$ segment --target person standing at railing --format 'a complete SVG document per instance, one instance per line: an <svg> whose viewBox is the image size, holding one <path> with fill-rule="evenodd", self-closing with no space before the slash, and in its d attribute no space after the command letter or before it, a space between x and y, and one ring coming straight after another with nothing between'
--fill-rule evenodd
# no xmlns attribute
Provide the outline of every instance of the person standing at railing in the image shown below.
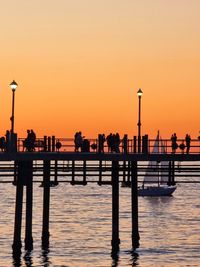
<svg viewBox="0 0 200 267"><path fill-rule="evenodd" d="M98 147L99 145L98 150L99 153L104 153L104 143L106 139L105 136L105 134L99 134L98 137Z"/></svg>
<svg viewBox="0 0 200 267"><path fill-rule="evenodd" d="M81 149L83 142L84 135L83 137L81 131L78 132L77 131L74 137L75 151L76 152L80 151L79 150L79 147Z"/></svg>
<svg viewBox="0 0 200 267"><path fill-rule="evenodd" d="M108 150L108 152L112 152L112 145L113 141L111 140L113 140L113 136L111 132L106 138Z"/></svg>
<svg viewBox="0 0 200 267"><path fill-rule="evenodd" d="M176 133L174 133L173 135L172 133L171 139L172 145L171 143L172 149L172 153L175 154L177 147L178 149L177 138Z"/></svg>
<svg viewBox="0 0 200 267"><path fill-rule="evenodd" d="M191 139L190 135L186 134L185 140L186 142L186 153L189 154L190 147Z"/></svg>
<svg viewBox="0 0 200 267"><path fill-rule="evenodd" d="M35 149L36 134L35 133L32 128L30 131L30 133L29 138L30 136L31 151L34 151Z"/></svg>
<svg viewBox="0 0 200 267"><path fill-rule="evenodd" d="M5 151L9 152L11 143L11 134L9 130L6 130L5 139L6 140Z"/></svg>
<svg viewBox="0 0 200 267"><path fill-rule="evenodd" d="M120 153L119 144L120 146L120 137L119 133L116 133L114 136L114 152L119 153Z"/></svg>

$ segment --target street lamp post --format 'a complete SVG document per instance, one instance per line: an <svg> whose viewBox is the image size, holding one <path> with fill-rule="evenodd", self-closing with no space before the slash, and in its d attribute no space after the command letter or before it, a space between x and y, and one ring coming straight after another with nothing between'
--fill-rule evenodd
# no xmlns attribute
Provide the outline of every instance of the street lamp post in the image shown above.
<svg viewBox="0 0 200 267"><path fill-rule="evenodd" d="M12 114L10 119L11 121L11 135L13 138L14 128L14 112L15 96L15 91L18 85L14 80L13 81L10 85L10 87L12 90Z"/></svg>
<svg viewBox="0 0 200 267"><path fill-rule="evenodd" d="M139 105L138 120L138 125L137 123L138 127L138 153L141 153L141 98L143 93L141 89L139 89L137 93L139 101Z"/></svg>

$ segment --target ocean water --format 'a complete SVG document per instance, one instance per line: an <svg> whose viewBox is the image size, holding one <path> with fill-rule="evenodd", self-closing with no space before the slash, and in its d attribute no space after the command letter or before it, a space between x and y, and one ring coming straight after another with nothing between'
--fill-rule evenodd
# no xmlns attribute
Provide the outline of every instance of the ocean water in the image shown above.
<svg viewBox="0 0 200 267"><path fill-rule="evenodd" d="M131 249L131 192L130 188L120 188L120 250L115 260L111 256L111 209L112 191L110 185L99 186L93 183L86 186L74 186L65 183L61 183L56 187L51 189L50 230L50 243L48 251L43 251L41 247L42 219L42 202L43 190L38 184L34 184L33 233L34 247L32 253L27 253L24 249L24 217L23 215L22 236L22 242L23 246L20 261L16 262L12 256L13 228L14 224L15 194L16 188L10 184L0 184L0 267L20 266L45 267L77 267L138 266L145 267L152 266L156 267L181 266L200 266L200 184L178 184L178 188L172 197L139 197L139 217L140 247L133 252Z"/></svg>

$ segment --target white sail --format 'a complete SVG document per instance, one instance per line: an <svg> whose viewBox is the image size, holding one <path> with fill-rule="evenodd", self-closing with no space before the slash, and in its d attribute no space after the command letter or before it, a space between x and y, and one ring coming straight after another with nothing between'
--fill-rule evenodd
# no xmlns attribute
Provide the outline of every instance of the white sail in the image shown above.
<svg viewBox="0 0 200 267"><path fill-rule="evenodd" d="M145 173L143 184L146 183L144 184L150 183L148 184L157 183L158 185L159 181L159 176L160 172L159 167L160 163L156 161L150 161L147 168L146 175ZM158 133L153 147L152 154L159 154L160 152L160 142L159 131Z"/></svg>
<svg viewBox="0 0 200 267"><path fill-rule="evenodd" d="M168 182L169 176L169 161L163 161L161 162L160 171L160 183L162 184L166 184ZM162 139L160 137L161 142L160 140L161 144L161 152L162 154L166 154L166 147Z"/></svg>

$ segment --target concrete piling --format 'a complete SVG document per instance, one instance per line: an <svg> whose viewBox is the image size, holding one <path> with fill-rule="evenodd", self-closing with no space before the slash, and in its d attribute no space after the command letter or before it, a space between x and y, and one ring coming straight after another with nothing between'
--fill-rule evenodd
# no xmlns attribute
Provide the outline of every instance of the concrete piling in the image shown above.
<svg viewBox="0 0 200 267"><path fill-rule="evenodd" d="M112 161L112 242L111 240L112 248L112 252L114 253L118 251L119 249L120 240L119 237L119 162L117 161Z"/></svg>

